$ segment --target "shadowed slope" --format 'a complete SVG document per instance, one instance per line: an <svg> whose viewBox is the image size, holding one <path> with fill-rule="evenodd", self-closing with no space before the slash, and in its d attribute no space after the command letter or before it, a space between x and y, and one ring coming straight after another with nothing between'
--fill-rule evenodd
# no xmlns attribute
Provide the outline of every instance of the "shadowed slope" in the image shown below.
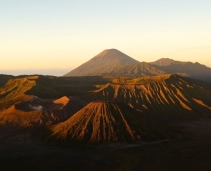
<svg viewBox="0 0 211 171"><path fill-rule="evenodd" d="M26 92L26 94L30 95L34 95L44 99L55 98L59 98L65 96L80 96L88 94L91 91L96 90L95 85L98 84L105 84L109 82L112 82L113 78L111 77L100 77L96 76L78 77L64 77L44 76L39 76L37 80L36 81L36 85Z"/></svg>
<svg viewBox="0 0 211 171"><path fill-rule="evenodd" d="M100 76L106 74L104 73L109 73L117 67L119 67L130 64L135 64L140 63L134 59L115 49L107 49L109 50L105 50L87 62L83 64L77 68L70 72L64 75L65 76Z"/></svg>
<svg viewBox="0 0 211 171"><path fill-rule="evenodd" d="M145 138L148 136L154 138L162 137L162 134L165 134L164 130L160 131L158 126L147 120L145 116L130 107L123 104L117 104L109 102L104 102L98 101L96 102L91 102L65 122L57 124L51 128L52 136L62 142L70 142L93 143L111 142L124 141L128 141L137 140ZM159 133L159 131L163 133Z"/></svg>
<svg viewBox="0 0 211 171"><path fill-rule="evenodd" d="M0 86L4 85L8 80L14 78L14 76L10 75L8 75L0 74Z"/></svg>

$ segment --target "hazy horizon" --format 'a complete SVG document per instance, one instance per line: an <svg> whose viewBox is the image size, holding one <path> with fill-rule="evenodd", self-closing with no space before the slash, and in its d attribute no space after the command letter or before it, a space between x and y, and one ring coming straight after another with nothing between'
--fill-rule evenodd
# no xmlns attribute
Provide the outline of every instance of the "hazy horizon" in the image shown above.
<svg viewBox="0 0 211 171"><path fill-rule="evenodd" d="M211 1L206 0L196 1L182 1L180 0L171 2L164 0L158 2L154 0L148 1L113 1L109 0L101 3L95 0L78 2L70 0L52 1L39 1L12 0L10 1L0 1L0 23L1 27L0 54L1 59L0 66L0 71L24 70L26 71L32 67L35 73L42 69L46 73L54 68L64 69L69 68L68 72L87 61L105 49L115 48L135 59L139 61L151 62L163 58L169 58L180 61L198 62L211 68L211 62L210 58L211 54L211 25L209 21L211 14ZM59 74L63 73L59 71Z"/></svg>
<svg viewBox="0 0 211 171"><path fill-rule="evenodd" d="M15 76L22 75L47 75L58 76L62 76L68 72L72 70L72 68L68 68L70 69L17 69L5 70L1 70L0 68L0 74L11 75Z"/></svg>

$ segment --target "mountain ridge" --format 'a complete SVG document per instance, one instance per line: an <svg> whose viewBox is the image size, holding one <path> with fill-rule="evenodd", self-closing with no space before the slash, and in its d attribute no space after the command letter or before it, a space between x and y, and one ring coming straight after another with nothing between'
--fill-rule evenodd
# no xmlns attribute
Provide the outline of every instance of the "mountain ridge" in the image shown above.
<svg viewBox="0 0 211 171"><path fill-rule="evenodd" d="M167 66L173 64L179 64L184 63L180 61L176 61L172 59L168 58L161 58L153 62L150 62L150 64L161 66Z"/></svg>
<svg viewBox="0 0 211 171"><path fill-rule="evenodd" d="M152 62L145 63L147 62L140 62L119 51L115 49L108 49L103 51L88 61L84 63L75 69L64 75L64 77L77 76L133 76L137 77L144 76L152 76L164 74L178 74L183 76L206 81L211 82L211 68L208 67L197 62L193 63L194 62L186 62L178 61L168 58L161 58L156 61Z"/></svg>

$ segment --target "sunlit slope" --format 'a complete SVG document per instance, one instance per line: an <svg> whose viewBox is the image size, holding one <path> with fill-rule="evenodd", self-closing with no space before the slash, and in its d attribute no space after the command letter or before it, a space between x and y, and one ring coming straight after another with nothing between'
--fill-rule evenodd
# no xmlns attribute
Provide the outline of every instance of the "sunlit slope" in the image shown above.
<svg viewBox="0 0 211 171"><path fill-rule="evenodd" d="M211 115L211 97L210 84L205 83L200 81L184 78L177 75L161 75L163 76L146 77L133 79L128 81L124 84L108 84L104 87L99 88L93 95L96 99L101 100L106 100L116 102L121 102L131 106L136 109L147 112L153 113L158 116L167 117L188 117L192 118L205 115Z"/></svg>
<svg viewBox="0 0 211 171"><path fill-rule="evenodd" d="M84 143L97 143L112 142L125 141L129 142L134 140L138 140L146 138L163 138L167 131L163 127L156 123L152 122L148 119L141 113L124 104L118 104L109 102L97 101L90 103L66 121L56 125L51 128L51 139L55 139L61 142Z"/></svg>
<svg viewBox="0 0 211 171"><path fill-rule="evenodd" d="M79 99L75 98L71 98L65 97L67 96L54 100L47 100L41 99L35 96L33 96L29 99L24 101L10 107L0 112L0 126L12 126L24 128L33 128L43 126L50 125L61 122L66 120L86 105L86 103Z"/></svg>
<svg viewBox="0 0 211 171"><path fill-rule="evenodd" d="M32 96L25 95L26 92L36 85L36 81L35 80L39 77L35 76L31 77L20 78L10 79L4 86L0 87L0 110L6 109L12 105L14 105L22 101L29 99Z"/></svg>

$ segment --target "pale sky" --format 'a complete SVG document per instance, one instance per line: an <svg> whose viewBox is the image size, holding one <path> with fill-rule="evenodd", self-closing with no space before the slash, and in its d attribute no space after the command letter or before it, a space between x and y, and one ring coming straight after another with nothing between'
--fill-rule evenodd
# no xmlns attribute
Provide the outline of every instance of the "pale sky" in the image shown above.
<svg viewBox="0 0 211 171"><path fill-rule="evenodd" d="M19 70L26 74L39 73L40 72L57 75L62 75L92 58L103 50L113 48L117 49L139 61L151 62L163 58L170 58L175 60L197 62L204 64L211 67L211 1L209 0L144 0L108 0L104 1L90 0L25 0L0 0L0 73L8 72L15 74Z"/></svg>

